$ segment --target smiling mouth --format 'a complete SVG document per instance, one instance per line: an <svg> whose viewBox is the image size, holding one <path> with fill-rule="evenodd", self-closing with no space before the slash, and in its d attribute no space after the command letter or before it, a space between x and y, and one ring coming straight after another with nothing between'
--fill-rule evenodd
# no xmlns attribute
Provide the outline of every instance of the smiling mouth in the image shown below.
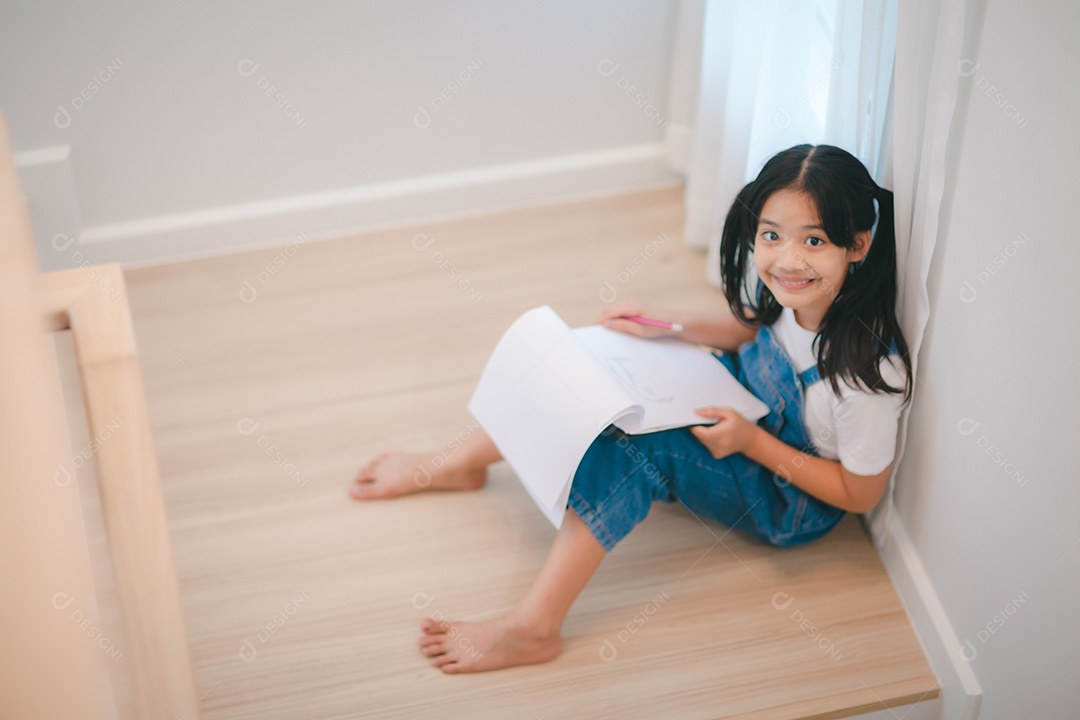
<svg viewBox="0 0 1080 720"><path fill-rule="evenodd" d="M782 278L776 275L771 275L774 281L782 288L789 291L797 291L805 289L811 286L818 278Z"/></svg>

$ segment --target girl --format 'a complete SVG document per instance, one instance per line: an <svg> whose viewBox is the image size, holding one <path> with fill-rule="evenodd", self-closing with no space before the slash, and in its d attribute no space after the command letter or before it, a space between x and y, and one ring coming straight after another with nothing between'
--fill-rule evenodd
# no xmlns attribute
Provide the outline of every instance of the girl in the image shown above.
<svg viewBox="0 0 1080 720"><path fill-rule="evenodd" d="M721 242L721 270L728 310L716 313L680 313L631 301L616 302L601 313L601 321L612 329L652 339L672 332L622 319L635 314L682 324L682 339L724 350L718 357L744 385L771 408L769 414L755 425L728 407L701 408L697 414L716 423L629 437L611 426L591 444L574 475L566 517L538 577L522 599L502 617L479 623L421 621L420 651L445 673L471 672L550 660L561 650L560 628L565 615L608 551L647 515L652 501L680 502L692 511L779 547L810 542L831 530L846 512L863 513L875 506L885 491L893 457L900 410L910 393L911 373L905 342L895 316L897 284L892 194L877 186L858 159L837 147L801 145L779 153L739 193L725 220ZM443 466L433 468L422 454L383 453L362 468L350 492L358 499L392 497L427 488L477 489L485 483L487 466L501 458L488 436L477 431ZM748 278L751 257L757 277L752 295Z"/></svg>

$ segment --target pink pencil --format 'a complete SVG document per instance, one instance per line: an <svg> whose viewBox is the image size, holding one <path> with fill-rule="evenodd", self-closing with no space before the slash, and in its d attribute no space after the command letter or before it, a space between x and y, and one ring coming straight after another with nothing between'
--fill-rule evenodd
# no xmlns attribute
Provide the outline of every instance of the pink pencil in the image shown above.
<svg viewBox="0 0 1080 720"><path fill-rule="evenodd" d="M678 323L673 323L647 318L640 316L627 316L622 319L624 319L645 325L664 328L672 330L675 332L683 332L683 326Z"/></svg>

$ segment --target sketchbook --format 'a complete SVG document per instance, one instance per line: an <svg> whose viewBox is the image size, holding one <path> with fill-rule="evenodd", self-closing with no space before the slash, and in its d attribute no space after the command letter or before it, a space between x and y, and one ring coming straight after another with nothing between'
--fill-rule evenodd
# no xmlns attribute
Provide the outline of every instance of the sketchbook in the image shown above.
<svg viewBox="0 0 1080 720"><path fill-rule="evenodd" d="M696 415L693 409L708 406L731 407L753 422L767 414L769 408L742 386L709 350L675 339L640 339L596 325L572 329L547 305L524 312L504 334L489 359L468 406L539 507L557 529L562 524L574 472L592 441L611 424L631 435L714 422Z"/></svg>

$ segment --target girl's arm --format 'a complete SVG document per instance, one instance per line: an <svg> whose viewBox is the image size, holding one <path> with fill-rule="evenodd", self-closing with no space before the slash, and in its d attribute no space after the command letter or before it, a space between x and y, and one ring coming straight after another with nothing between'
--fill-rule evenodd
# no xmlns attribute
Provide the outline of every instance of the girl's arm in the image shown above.
<svg viewBox="0 0 1080 720"><path fill-rule="evenodd" d="M713 457L720 459L734 452L740 452L821 501L853 513L865 513L874 507L884 494L892 464L876 475L864 476L851 473L840 463L800 452L747 420L730 408L705 408L698 411L701 416L719 419L715 425L691 427L691 431L709 450Z"/></svg>
<svg viewBox="0 0 1080 720"><path fill-rule="evenodd" d="M652 338L670 336L677 337L688 342L707 346L729 352L736 352L741 344L754 339L758 327L743 325L728 308L710 313L699 313L669 310L644 304L634 299L627 299L612 304L602 311L600 320L606 327L640 337ZM683 331L679 332L640 324L619 318L636 315L683 325Z"/></svg>

